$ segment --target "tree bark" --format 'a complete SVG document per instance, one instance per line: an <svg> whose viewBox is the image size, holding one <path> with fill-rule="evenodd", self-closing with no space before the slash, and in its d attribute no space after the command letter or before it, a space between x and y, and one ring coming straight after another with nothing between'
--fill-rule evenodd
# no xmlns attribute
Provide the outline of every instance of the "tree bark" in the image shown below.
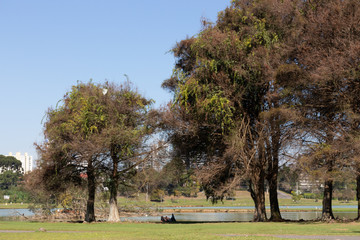
<svg viewBox="0 0 360 240"><path fill-rule="evenodd" d="M266 140L267 145L266 149L267 169L267 173L266 177L269 185L269 193L270 207L271 215L269 220L272 221L278 222L283 220L281 216L278 199L278 182L279 160L279 155L281 144L281 131L280 118L279 114L273 113L268 121L270 136L271 138L268 137ZM272 105L273 109L279 108L279 104L277 99L272 99Z"/></svg>
<svg viewBox="0 0 360 240"><path fill-rule="evenodd" d="M327 220L334 219L334 216L332 210L332 200L333 184L333 180L331 180L327 179L325 182L324 191L324 195L322 205L322 220Z"/></svg>
<svg viewBox="0 0 360 240"><path fill-rule="evenodd" d="M278 193L277 195L278 185L278 178L279 160L280 138L280 127L278 124L274 123L272 125L272 131L273 131L271 143L271 150L268 163L268 167L267 178L269 185L269 196L270 204L271 216L269 220L278 222L283 220L281 216L278 199Z"/></svg>
<svg viewBox="0 0 360 240"><path fill-rule="evenodd" d="M96 187L94 170L91 159L90 161L88 161L87 173L88 183L88 193L87 206L87 210L85 216L85 221L87 222L91 222L96 221L95 216L95 209L94 205L95 201L95 197Z"/></svg>
<svg viewBox="0 0 360 240"><path fill-rule="evenodd" d="M253 221L256 222L263 222L267 220L266 216L265 203L265 192L264 194L265 186L264 182L265 178L265 174L263 170L260 170L257 175L255 172L254 172L251 178L250 183L250 193L255 205L255 209Z"/></svg>
<svg viewBox="0 0 360 240"><path fill-rule="evenodd" d="M278 172L277 170L272 172L271 177L270 175L268 179L269 187L269 196L270 204L271 216L269 220L272 221L278 222L283 220L281 216L278 199L278 195L277 193L278 185L277 187L278 182L277 181ZM278 167L279 166L275 167L278 168Z"/></svg>
<svg viewBox="0 0 360 240"><path fill-rule="evenodd" d="M357 220L360 220L360 174L357 174L357 179L356 177L357 184L356 191L356 195L358 203L358 208L357 212L358 212Z"/></svg>
<svg viewBox="0 0 360 240"><path fill-rule="evenodd" d="M118 179L118 171L117 173L118 165L118 161L114 159L113 160L113 172L110 178L109 191L110 189L110 196L109 203L110 207L108 219L107 221L110 222L119 222L120 220L120 216L117 204L117 191L118 183L117 185Z"/></svg>

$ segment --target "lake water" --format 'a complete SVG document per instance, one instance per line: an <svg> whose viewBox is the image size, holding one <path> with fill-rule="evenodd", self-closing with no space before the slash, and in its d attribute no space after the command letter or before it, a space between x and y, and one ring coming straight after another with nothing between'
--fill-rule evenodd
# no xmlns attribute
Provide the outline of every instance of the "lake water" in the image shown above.
<svg viewBox="0 0 360 240"><path fill-rule="evenodd" d="M199 212L181 213L177 213L176 214L174 210L175 218L180 222L215 222L222 221L226 222L239 221L251 221L253 218L253 212ZM282 207L282 209L286 208L287 209L302 209L312 209L320 211L306 212L282 212L281 214L284 219L293 220L311 220L316 219L321 217L321 206L290 206L288 207ZM31 216L34 214L27 209L0 209L0 217L9 217L22 215L25 216ZM126 219L143 222L160 222L160 215L171 215L171 214L160 213L156 216L146 216L134 217L122 218L122 221ZM181 209L249 209L253 209L253 207L205 207L201 208L197 207L182 207ZM339 218L353 219L357 217L357 212L335 212L334 215ZM358 207L354 205L355 206L333 206L334 209L348 209L350 208L355 209ZM178 209L180 208L163 208L166 209Z"/></svg>
<svg viewBox="0 0 360 240"><path fill-rule="evenodd" d="M25 216L30 216L34 215L34 213L27 209L0 209L0 217L9 217L22 215Z"/></svg>
<svg viewBox="0 0 360 240"><path fill-rule="evenodd" d="M175 217L178 222L216 222L223 221L221 222L246 221L252 221L253 217L253 212L212 212L210 213L196 212L194 213L174 213ZM301 220L299 219L308 220L313 220L321 217L321 212L283 212L281 214L284 219L293 220ZM123 220L127 219L142 222L160 222L160 215L168 215L169 218L171 214L160 214L157 216L147 216L135 217L123 218ZM334 213L335 217L341 218L352 219L357 218L357 213L353 212L342 212L338 213Z"/></svg>

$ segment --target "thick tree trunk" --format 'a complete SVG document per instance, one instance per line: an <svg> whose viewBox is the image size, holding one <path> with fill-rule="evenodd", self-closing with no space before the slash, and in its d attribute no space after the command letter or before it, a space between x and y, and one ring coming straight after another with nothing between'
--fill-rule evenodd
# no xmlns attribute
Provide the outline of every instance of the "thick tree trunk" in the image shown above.
<svg viewBox="0 0 360 240"><path fill-rule="evenodd" d="M116 187L110 187L110 197L109 202L110 208L109 215L107 221L110 222L118 222L120 221L120 217L118 208L117 203L117 191Z"/></svg>
<svg viewBox="0 0 360 240"><path fill-rule="evenodd" d="M360 174L357 174L356 182L357 181L356 193L358 204L358 208L357 212L358 212L357 220L360 220Z"/></svg>
<svg viewBox="0 0 360 240"><path fill-rule="evenodd" d="M271 156L268 158L271 159L268 163L268 167L267 178L269 185L269 194L270 206L271 214L270 221L283 221L281 215L279 206L277 190L278 190L278 165L279 159L278 161L279 144L278 142L272 143L273 148L272 146ZM273 135L273 140L275 139Z"/></svg>
<svg viewBox="0 0 360 240"><path fill-rule="evenodd" d="M270 204L271 216L269 220L272 221L278 222L283 220L281 216L278 199L278 180L279 158L279 154L281 143L281 135L279 119L279 115L274 115L271 121L271 144L269 144L269 148L267 149L268 169L267 174L267 178L269 186L269 196ZM278 107L277 100L274 104L274 108Z"/></svg>
<svg viewBox="0 0 360 240"><path fill-rule="evenodd" d="M96 187L94 170L91 159L90 161L88 161L87 175L88 181L88 191L87 208L85 216L85 221L87 222L91 222L96 221L95 216L95 209L94 205L95 201L95 197Z"/></svg>
<svg viewBox="0 0 360 240"><path fill-rule="evenodd" d="M327 220L334 219L334 216L332 210L332 200L333 184L333 180L331 180L327 179L325 182L324 191L324 195L322 205L322 220Z"/></svg>
<svg viewBox="0 0 360 240"><path fill-rule="evenodd" d="M110 207L108 219L107 221L110 222L118 222L120 221L120 217L118 208L117 203L117 191L118 183L117 185L118 179L117 180L118 175L117 171L118 167L118 163L117 161L113 159L113 172L111 176L110 183L109 188L110 186L110 196L109 203Z"/></svg>
<svg viewBox="0 0 360 240"><path fill-rule="evenodd" d="M272 175L268 177L269 189L269 196L270 204L271 216L269 220L272 221L278 222L279 221L283 221L280 211L278 199L277 189L278 187L277 186L278 182L277 181L278 171L275 172L277 173L273 172Z"/></svg>
<svg viewBox="0 0 360 240"><path fill-rule="evenodd" d="M251 196L253 200L255 205L255 209L253 221L256 222L263 222L267 220L266 216L265 203L265 192L264 194L265 186L264 182L265 178L265 174L263 170L261 170L257 175L255 172L251 178L250 184L250 188Z"/></svg>

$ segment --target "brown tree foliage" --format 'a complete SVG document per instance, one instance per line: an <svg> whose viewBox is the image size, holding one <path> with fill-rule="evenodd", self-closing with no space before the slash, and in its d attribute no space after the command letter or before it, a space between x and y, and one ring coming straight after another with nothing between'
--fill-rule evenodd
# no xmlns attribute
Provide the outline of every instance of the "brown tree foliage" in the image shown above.
<svg viewBox="0 0 360 240"><path fill-rule="evenodd" d="M280 149L285 146L289 128L289 120L294 114L288 109L275 79L279 68L284 60L282 56L287 49L283 49L283 43L294 36L293 28L298 25L297 18L296 4L291 1L232 1L232 5L220 13L216 24L204 23L204 28L197 37L184 40L177 44L173 51L177 61L173 77L162 84L175 93L173 112L182 124L182 131L178 131L171 137L178 139L177 143L193 144L197 159L202 160L196 165L200 168L199 175L207 194L214 200L222 198L231 187L239 183L239 179L249 179L251 192L256 206L255 221L266 221L264 191L265 177L271 184L271 220L281 220L277 199L277 174ZM245 144L242 150L233 148L235 142ZM240 141L239 136L246 139ZM203 142L206 146L201 148Z"/></svg>
<svg viewBox="0 0 360 240"><path fill-rule="evenodd" d="M215 200L221 197L241 179L250 179L250 187L256 208L255 220L262 221L266 219L263 203L264 178L268 180L270 191L271 220L281 220L276 194L278 165L280 156L285 150L292 152L301 149L300 166L310 174L315 174L324 180L323 219L333 218L331 203L334 179L342 168L349 168L358 174L357 145L359 137L359 58L360 54L359 29L359 2L354 0L277 1L273 0L259 1L240 0L231 2L231 6L220 13L216 24L205 23L203 29L198 36L181 41L175 47L173 51L177 60L174 76L162 84L174 92L175 112L183 130L173 135L179 147L184 141L195 145L194 151L201 160L199 175L206 191ZM206 142L206 148L199 148L202 142ZM185 155L189 152L186 145L183 149Z"/></svg>
<svg viewBox="0 0 360 240"><path fill-rule="evenodd" d="M354 91L358 85L360 43L359 26L360 16L359 12L360 2L351 0L344 1L338 0L316 0L306 2L302 8L303 24L297 36L289 45L291 47L288 55L289 63L301 72L298 84L293 86L292 90L298 101L297 107L302 113L305 119L303 127L308 134L304 140L310 142L308 154L303 159L312 169L316 168L321 172L325 183L323 205L323 219L333 218L331 203L334 177L341 168L349 164L342 147L346 140L356 113L358 98ZM357 130L359 125L355 123Z"/></svg>

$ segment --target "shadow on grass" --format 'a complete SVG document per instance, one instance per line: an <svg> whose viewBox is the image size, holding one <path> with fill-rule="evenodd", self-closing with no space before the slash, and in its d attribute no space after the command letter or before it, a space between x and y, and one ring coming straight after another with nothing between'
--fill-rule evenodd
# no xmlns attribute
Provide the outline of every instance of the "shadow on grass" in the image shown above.
<svg viewBox="0 0 360 240"><path fill-rule="evenodd" d="M324 223L356 223L360 222L358 220L348 219L349 220L336 219L329 221L324 221L320 219L310 220L289 220L285 219L282 221L265 221L260 223L283 223L287 224L294 223L305 225L307 225L319 223L319 224ZM258 222L250 221L180 221L182 220L170 223L164 223L160 221L158 222L152 222L150 223L161 224L199 224L220 223L256 223ZM360 231L354 231L354 233L360 233Z"/></svg>

